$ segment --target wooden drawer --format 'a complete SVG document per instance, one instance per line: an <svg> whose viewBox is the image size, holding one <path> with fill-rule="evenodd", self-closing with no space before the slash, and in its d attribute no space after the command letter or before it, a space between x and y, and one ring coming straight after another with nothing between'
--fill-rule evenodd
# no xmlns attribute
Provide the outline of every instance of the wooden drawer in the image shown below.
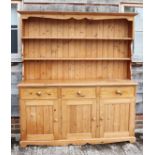
<svg viewBox="0 0 155 155"><path fill-rule="evenodd" d="M57 89L55 88L23 88L25 89L21 89L21 98L24 99L48 99L57 98Z"/></svg>
<svg viewBox="0 0 155 155"><path fill-rule="evenodd" d="M101 87L100 96L101 98L104 97L102 98L107 97L134 97L135 96L135 92L134 89L135 91L134 87L128 87L130 86L124 87L126 86L120 87L116 86L118 87Z"/></svg>
<svg viewBox="0 0 155 155"><path fill-rule="evenodd" d="M62 98L96 98L95 88L84 88L78 87L80 88L76 87L78 88L62 88Z"/></svg>

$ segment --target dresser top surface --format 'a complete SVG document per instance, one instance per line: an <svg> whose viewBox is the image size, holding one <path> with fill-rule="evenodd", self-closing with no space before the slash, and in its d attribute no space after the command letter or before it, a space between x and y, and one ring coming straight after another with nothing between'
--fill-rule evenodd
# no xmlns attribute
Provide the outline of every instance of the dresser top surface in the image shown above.
<svg viewBox="0 0 155 155"><path fill-rule="evenodd" d="M58 87L65 86L113 86L117 85L115 86L131 85L137 85L137 83L131 80L78 80L80 81L76 80L62 80L64 81L60 80L25 80L27 81L23 81L18 84L19 87L39 87L54 86Z"/></svg>

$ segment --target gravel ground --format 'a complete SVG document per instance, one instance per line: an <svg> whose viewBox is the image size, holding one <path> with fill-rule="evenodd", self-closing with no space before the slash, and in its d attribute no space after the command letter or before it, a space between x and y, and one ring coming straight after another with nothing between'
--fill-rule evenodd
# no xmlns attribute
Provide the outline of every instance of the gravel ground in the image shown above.
<svg viewBox="0 0 155 155"><path fill-rule="evenodd" d="M136 143L132 144L131 144L127 142L111 144L93 145L89 145L89 144L81 146L75 146L71 145L67 146L54 147L50 146L51 147L39 146L29 146L25 148L20 148L19 144L16 142L12 142L12 152L11 150L12 155L142 155L143 153L143 145L142 136L139 136L137 139Z"/></svg>

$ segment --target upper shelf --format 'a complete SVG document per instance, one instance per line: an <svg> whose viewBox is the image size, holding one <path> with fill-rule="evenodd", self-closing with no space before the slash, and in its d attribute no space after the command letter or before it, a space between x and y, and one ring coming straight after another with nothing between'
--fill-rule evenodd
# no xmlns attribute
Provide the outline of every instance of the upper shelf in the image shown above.
<svg viewBox="0 0 155 155"><path fill-rule="evenodd" d="M97 21L91 20L73 20L71 17L71 20L62 20L52 19L52 20L40 18L29 18L28 20L24 20L22 23L23 27L22 31L22 35L23 39L67 39L73 39L78 40L76 39L95 40L132 40L134 35L133 34L133 22L128 21L123 18L124 19L112 20L104 20L106 21L98 20ZM62 17L63 19L67 16L63 15ZM109 17L104 15L104 17L109 19ZM100 17L95 15L96 19ZM81 18L81 14L80 13L79 18ZM56 15L57 18L60 15ZM42 18L42 13L41 16Z"/></svg>
<svg viewBox="0 0 155 155"><path fill-rule="evenodd" d="M99 38L91 37L87 38L89 37L85 38L79 38L81 37L77 38L73 38L72 36L72 38L68 37L65 38L65 37L60 38L56 37L22 37L23 40L29 40L33 39L44 40L119 40L117 41L122 40L132 40L134 39L129 37L127 38L128 37L124 38L107 38L109 37L105 38Z"/></svg>

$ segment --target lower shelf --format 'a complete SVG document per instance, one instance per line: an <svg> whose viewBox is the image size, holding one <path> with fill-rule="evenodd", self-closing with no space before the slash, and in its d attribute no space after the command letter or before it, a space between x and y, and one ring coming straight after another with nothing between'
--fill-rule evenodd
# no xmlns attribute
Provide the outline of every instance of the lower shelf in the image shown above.
<svg viewBox="0 0 155 155"><path fill-rule="evenodd" d="M71 144L73 145L77 145L92 144L103 144L112 143L121 142L130 141L128 142L133 143L137 140L136 139L135 137L121 137L117 138L98 138L88 139L84 139L68 140L61 140L45 141L20 141L20 146L22 147L26 147L28 145L41 145L56 146L62 146Z"/></svg>

